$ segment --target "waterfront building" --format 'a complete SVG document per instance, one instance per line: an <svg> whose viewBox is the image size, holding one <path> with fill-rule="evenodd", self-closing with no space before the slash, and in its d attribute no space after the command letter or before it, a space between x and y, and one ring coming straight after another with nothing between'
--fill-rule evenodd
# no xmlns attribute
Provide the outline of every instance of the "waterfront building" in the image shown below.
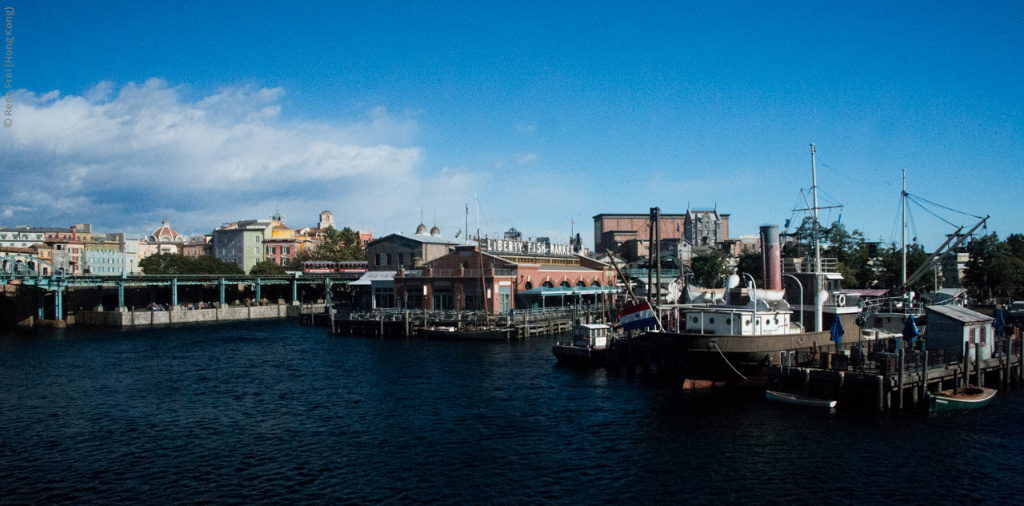
<svg viewBox="0 0 1024 506"><path fill-rule="evenodd" d="M47 245L53 247L53 265L58 268L63 269L68 275L78 275L83 273L84 269L83 259L84 253L84 242L80 240L64 238L62 239L54 239L47 241Z"/></svg>
<svg viewBox="0 0 1024 506"><path fill-rule="evenodd" d="M570 245L552 245L548 243L514 240L484 239L482 247L475 245L458 245L448 254L426 262L416 269L400 268L394 279L395 306L415 309L452 310L481 310L486 307L489 314L504 314L515 308L534 308L598 302L602 293L614 292L615 273L610 265L576 253Z"/></svg>
<svg viewBox="0 0 1024 506"><path fill-rule="evenodd" d="M972 350L976 350L982 360L990 359L995 348L993 329L992 324L993 318L960 306L951 305L925 305L927 326L926 330L927 348L931 350L944 349L952 352L963 350L965 343L972 343Z"/></svg>
<svg viewBox="0 0 1024 506"><path fill-rule="evenodd" d="M365 248L369 271L396 271L400 268L415 269L426 263L449 253L453 247L460 243L456 240L442 237L439 229L435 225L429 233L422 222L413 235L406 235L402 233L393 234L370 241L365 244Z"/></svg>
<svg viewBox="0 0 1024 506"><path fill-rule="evenodd" d="M33 244L27 248L4 246L0 246L0 257L23 256L37 257L45 262L53 263L52 259L53 247L43 244ZM28 268L44 275L52 274L50 268L45 265L36 265L29 260Z"/></svg>
<svg viewBox="0 0 1024 506"><path fill-rule="evenodd" d="M264 257L280 265L285 265L297 254L304 250L312 248L313 243L312 239L286 226L284 216L278 213L271 217L272 225L269 236L264 238ZM333 220L328 210L321 214L322 224L325 218Z"/></svg>
<svg viewBox="0 0 1024 506"><path fill-rule="evenodd" d="M212 242L215 256L222 260L232 262L242 269L247 272L257 263L265 259L264 246L264 239L270 236L274 224L273 220L244 220L236 222L227 223L214 230Z"/></svg>
<svg viewBox="0 0 1024 506"><path fill-rule="evenodd" d="M84 241L84 274L100 275L102 276L121 275L126 272L125 258L121 243L115 238L99 241Z"/></svg>

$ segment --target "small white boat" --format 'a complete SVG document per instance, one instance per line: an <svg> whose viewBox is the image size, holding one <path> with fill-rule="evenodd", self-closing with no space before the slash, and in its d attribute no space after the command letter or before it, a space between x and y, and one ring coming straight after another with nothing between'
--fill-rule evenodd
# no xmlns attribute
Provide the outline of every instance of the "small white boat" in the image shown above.
<svg viewBox="0 0 1024 506"><path fill-rule="evenodd" d="M603 365L608 344L611 333L611 327L604 324L578 324L573 327L573 342L557 342L551 350L560 363L573 363L583 365Z"/></svg>
<svg viewBox="0 0 1024 506"><path fill-rule="evenodd" d="M766 390L766 398L770 401L784 402L797 405L813 407L822 407L833 408L837 405L837 400L832 400L806 397L798 395Z"/></svg>

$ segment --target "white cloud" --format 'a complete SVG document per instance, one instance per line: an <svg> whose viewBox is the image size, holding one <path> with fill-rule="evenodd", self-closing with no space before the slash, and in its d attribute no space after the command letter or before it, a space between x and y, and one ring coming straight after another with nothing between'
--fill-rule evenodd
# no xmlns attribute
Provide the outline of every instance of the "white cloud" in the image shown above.
<svg viewBox="0 0 1024 506"><path fill-rule="evenodd" d="M522 165L530 163L536 161L537 157L536 153L529 153L525 154L520 154L516 155L516 160L518 164Z"/></svg>
<svg viewBox="0 0 1024 506"><path fill-rule="evenodd" d="M357 229L383 215L406 215L444 189L449 192L473 178L467 173L445 170L438 176L421 175L422 149L412 145L418 126L409 116L394 117L383 107L372 108L360 122L341 124L281 120L282 88L227 87L193 101L183 99L184 91L155 78L140 85L131 83L118 89L104 81L81 96L62 96L57 90L39 95L22 89L16 96L16 124L5 131L5 165L0 169L3 227L14 223L42 226L65 226L89 221L111 230L142 230L166 216L183 232L206 231L226 221L266 217L279 209L291 215L289 225L313 225L320 210L329 209Z"/></svg>

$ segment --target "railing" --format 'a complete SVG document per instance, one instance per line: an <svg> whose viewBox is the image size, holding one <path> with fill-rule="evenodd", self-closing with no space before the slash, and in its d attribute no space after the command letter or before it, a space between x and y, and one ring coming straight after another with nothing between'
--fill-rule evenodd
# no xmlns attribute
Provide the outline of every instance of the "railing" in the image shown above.
<svg viewBox="0 0 1024 506"><path fill-rule="evenodd" d="M390 308L380 308L369 310L338 310L334 317L339 320L372 321L381 321L391 322L404 321L407 314L410 320L425 320L435 322L446 322L483 323L488 319L482 311L436 310ZM532 324L547 320L571 318L586 315L599 315L603 306L597 303L573 307L517 309L505 314L489 315L492 325L504 326L525 325ZM614 309L608 306L609 313L615 315Z"/></svg>
<svg viewBox="0 0 1024 506"><path fill-rule="evenodd" d="M669 279L674 279L680 277L680 269L654 269L650 271L652 278L657 276L659 272L662 280ZM648 274L649 269L623 269L622 271L625 276L636 278L646 278Z"/></svg>
<svg viewBox="0 0 1024 506"><path fill-rule="evenodd" d="M477 278L481 277L481 269L432 269L429 277L441 278L444 277L464 277ZM513 276L517 273L512 269L493 269L494 276ZM405 277L428 277L421 271L405 271ZM485 277L491 275L491 269L485 269L483 272Z"/></svg>
<svg viewBox="0 0 1024 506"><path fill-rule="evenodd" d="M789 258L783 260L783 273L813 273L815 264L813 257L807 257L803 258ZM821 257L821 273L838 273L838 258L829 258Z"/></svg>

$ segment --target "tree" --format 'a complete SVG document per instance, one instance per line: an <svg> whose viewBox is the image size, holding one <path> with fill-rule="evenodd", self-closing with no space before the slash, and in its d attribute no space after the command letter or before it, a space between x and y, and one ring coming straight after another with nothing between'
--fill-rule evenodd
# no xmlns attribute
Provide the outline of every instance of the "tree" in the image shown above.
<svg viewBox="0 0 1024 506"><path fill-rule="evenodd" d="M757 282L763 281L763 259L762 254L745 247L741 255L738 260L737 268L737 272L750 274Z"/></svg>
<svg viewBox="0 0 1024 506"><path fill-rule="evenodd" d="M362 244L357 233L347 226L340 231L331 226L325 231L325 235L316 251L311 253L312 260L331 261L335 262L344 261L354 261L365 260L365 254L363 250Z"/></svg>
<svg viewBox="0 0 1024 506"><path fill-rule="evenodd" d="M144 258L139 261L139 267L146 275L177 275L200 274L245 274L235 263L223 261L212 256L186 257L180 254L168 253L161 253Z"/></svg>
<svg viewBox="0 0 1024 506"><path fill-rule="evenodd" d="M286 270L284 266L278 264L272 259L266 259L255 264L250 270L250 275L277 275L286 274Z"/></svg>
<svg viewBox="0 0 1024 506"><path fill-rule="evenodd" d="M712 250L695 256L691 259L691 270L693 273L693 284L702 287L712 287L719 278L731 274L731 271L728 266L726 254L719 250Z"/></svg>
<svg viewBox="0 0 1024 506"><path fill-rule="evenodd" d="M970 258L967 263L963 282L975 298L990 299L994 297L1007 297L1013 299L1024 295L1024 255L1024 236L1014 234L1008 237L1006 241L1000 242L996 233L992 233L973 240L968 247Z"/></svg>
<svg viewBox="0 0 1024 506"><path fill-rule="evenodd" d="M898 288L902 285L903 267L903 255L902 248L893 242L889 247L879 251L877 282L886 288ZM907 260L906 271L908 277L925 263L929 255L920 244L912 244L907 247ZM918 292L932 292L936 279L932 276L925 276L910 284L908 289ZM941 276L938 282L941 286Z"/></svg>

